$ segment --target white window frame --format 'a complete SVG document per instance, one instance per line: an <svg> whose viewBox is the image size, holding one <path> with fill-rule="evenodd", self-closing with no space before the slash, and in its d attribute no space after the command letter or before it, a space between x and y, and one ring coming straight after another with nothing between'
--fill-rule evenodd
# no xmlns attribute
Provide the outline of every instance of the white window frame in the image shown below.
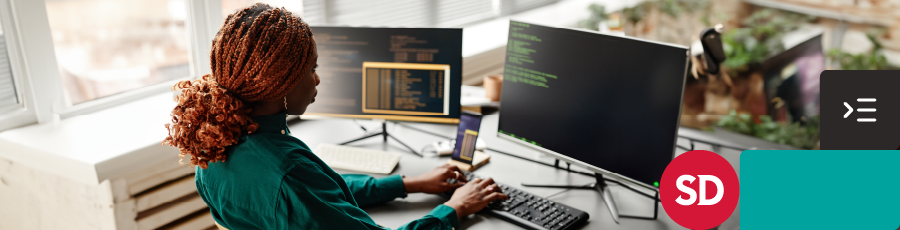
<svg viewBox="0 0 900 230"><path fill-rule="evenodd" d="M191 62L190 69L191 75L197 78L211 72L210 57L212 42L217 32L224 22L222 11L221 0L186 0L188 12L189 12L186 25L190 35L190 47Z"/></svg>
<svg viewBox="0 0 900 230"><path fill-rule="evenodd" d="M65 93L60 75L47 13L45 0L0 0L0 24L6 37L7 49L16 92L22 108L5 115L0 115L0 131L36 123L47 123L73 116L91 113L169 91L177 80L159 83L73 105L69 101ZM209 57L211 42L223 20L221 13L221 2L217 0L185 0L188 16L186 23L190 41L189 50L191 56L189 78L194 79L210 72ZM198 30L192 28L207 28Z"/></svg>
<svg viewBox="0 0 900 230"><path fill-rule="evenodd" d="M43 1L13 0L0 0L0 15L7 43L10 65L17 94L24 105L21 109L0 117L0 130L17 127L36 122L48 122L52 120L51 111L52 101L57 92L52 90L58 81L50 81L45 77L34 77L47 74L48 66L52 66L52 71L56 71L55 58L52 48L42 47L48 40L52 46L49 30L43 31L39 28L42 20L47 25L46 11L39 11L34 9L45 9ZM53 60L51 64L44 62L48 53Z"/></svg>
<svg viewBox="0 0 900 230"><path fill-rule="evenodd" d="M26 82L27 78L23 76L23 68L20 62L20 56L21 48L18 42L18 33L15 28L14 18L11 12L9 0L0 0L0 28L1 26L6 40L7 53L0 53L0 55L7 55L8 57L13 84L17 98L21 107L4 115L0 115L0 130L6 129L36 122L36 118L34 115L33 100L29 97L23 96L30 93L25 85L30 85Z"/></svg>

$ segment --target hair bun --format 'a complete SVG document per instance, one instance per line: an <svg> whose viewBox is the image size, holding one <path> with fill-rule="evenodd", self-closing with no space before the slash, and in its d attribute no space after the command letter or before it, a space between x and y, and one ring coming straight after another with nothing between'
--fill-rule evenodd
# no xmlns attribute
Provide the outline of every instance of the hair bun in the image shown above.
<svg viewBox="0 0 900 230"><path fill-rule="evenodd" d="M238 139L242 134L255 132L258 126L246 113L243 102L229 93L223 88L219 87L215 81L210 79L209 75L205 75L200 79L189 81L179 81L172 89L182 91L175 99L178 105L171 111L172 120L170 124L165 124L169 134L162 144L180 148L180 156L182 161L189 154L191 166L198 165L202 168L207 168L209 162L225 161L227 157L224 153L226 147L237 143Z"/></svg>

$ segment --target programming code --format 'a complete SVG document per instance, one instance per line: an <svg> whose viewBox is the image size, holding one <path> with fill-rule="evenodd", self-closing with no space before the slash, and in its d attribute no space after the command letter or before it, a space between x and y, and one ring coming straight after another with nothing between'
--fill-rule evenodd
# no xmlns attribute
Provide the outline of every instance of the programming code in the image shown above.
<svg viewBox="0 0 900 230"><path fill-rule="evenodd" d="M521 83L544 88L549 88L548 81L551 79L555 80L559 77L555 75L523 67L524 63L535 64L532 55L538 52L531 47L536 43L541 43L542 39L535 35L529 34L524 30L531 26L525 23L511 22L507 53L507 64L504 70L504 80L513 83Z"/></svg>
<svg viewBox="0 0 900 230"><path fill-rule="evenodd" d="M434 54L438 53L440 49L432 48L415 48L407 46L410 44L427 44L428 40L420 40L415 37L406 35L393 35L391 38L391 46L390 51L394 53L394 62L406 62L410 61L410 54L413 54L415 62L429 63L434 61Z"/></svg>
<svg viewBox="0 0 900 230"><path fill-rule="evenodd" d="M448 79L446 73L449 69L448 65L431 64L385 63L367 62L363 64L365 71L363 76L365 86L363 99L365 103L364 113L409 114L423 115L428 114L447 114L445 104L449 98L444 89Z"/></svg>

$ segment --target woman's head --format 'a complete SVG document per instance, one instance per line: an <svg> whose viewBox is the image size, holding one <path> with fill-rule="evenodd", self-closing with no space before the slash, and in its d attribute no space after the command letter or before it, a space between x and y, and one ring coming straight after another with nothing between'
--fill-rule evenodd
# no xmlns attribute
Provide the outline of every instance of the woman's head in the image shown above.
<svg viewBox="0 0 900 230"><path fill-rule="evenodd" d="M321 82L316 72L318 55L314 39L311 43L313 47L311 61L308 68L304 69L304 77L302 77L294 88L287 94L285 103L287 103L286 108L288 115L301 115L306 112L307 107L315 101L315 97L317 94L316 86ZM276 101L275 106L270 106L279 109L286 106L278 104L280 102ZM265 106L261 104L257 107Z"/></svg>
<svg viewBox="0 0 900 230"><path fill-rule="evenodd" d="M192 81L182 81L173 86L173 90L181 90L181 94L176 97L177 106L172 110L172 123L166 124L169 134L163 143L180 148L182 159L190 154L190 164L206 168L209 162L225 161L224 151L226 147L237 143L240 135L255 132L258 126L250 119L250 115L264 115L287 110L288 114L301 114L314 99L318 77L314 71L317 55L311 31L306 23L283 8L274 8L266 4L258 3L229 15L214 39L210 56L211 73Z"/></svg>

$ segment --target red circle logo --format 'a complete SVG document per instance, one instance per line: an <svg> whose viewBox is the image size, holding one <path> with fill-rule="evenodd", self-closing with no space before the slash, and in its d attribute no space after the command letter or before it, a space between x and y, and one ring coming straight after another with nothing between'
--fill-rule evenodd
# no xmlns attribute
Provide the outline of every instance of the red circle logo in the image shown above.
<svg viewBox="0 0 900 230"><path fill-rule="evenodd" d="M678 224L688 229L711 229L723 223L734 211L739 199L740 187L738 178L733 168L729 162L717 154L709 151L699 150L694 150L682 154L671 161L662 175L660 187L660 197L662 205L667 214Z"/></svg>

